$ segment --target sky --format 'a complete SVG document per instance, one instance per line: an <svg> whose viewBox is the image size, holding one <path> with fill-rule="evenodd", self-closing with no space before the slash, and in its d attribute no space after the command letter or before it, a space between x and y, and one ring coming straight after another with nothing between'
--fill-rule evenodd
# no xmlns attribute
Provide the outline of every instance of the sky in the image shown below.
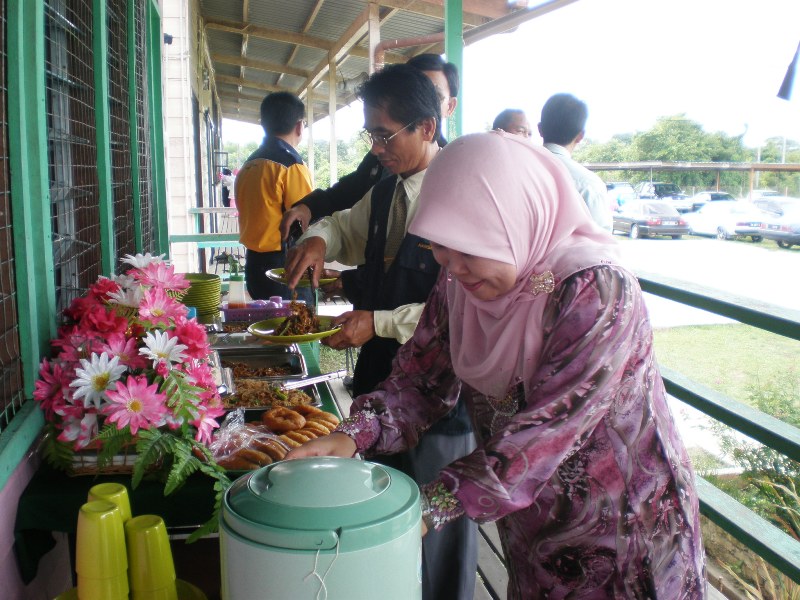
<svg viewBox="0 0 800 600"><path fill-rule="evenodd" d="M463 134L485 130L499 112L506 108L523 108L535 130L542 104L554 93L569 92L586 102L589 108L586 138L603 143L614 135L649 130L659 117L683 114L702 125L706 132L721 131L731 136L745 133L744 142L749 147L760 147L768 137L785 137L800 144L800 86L790 102L775 97L800 40L800 0L580 0L570 5L521 25L513 32L497 35L465 47L462 81ZM336 137L347 140L364 125L360 104L337 112ZM224 120L223 139L227 142L261 141L261 127ZM330 139L330 122L327 118L314 125L314 139Z"/></svg>

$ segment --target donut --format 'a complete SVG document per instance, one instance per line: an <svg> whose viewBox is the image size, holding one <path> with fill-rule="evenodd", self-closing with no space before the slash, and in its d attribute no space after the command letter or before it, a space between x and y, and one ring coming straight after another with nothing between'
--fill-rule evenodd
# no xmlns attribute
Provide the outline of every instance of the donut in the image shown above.
<svg viewBox="0 0 800 600"><path fill-rule="evenodd" d="M293 439L289 438L286 434L283 434L278 437L285 443L285 444L291 448L301 447L299 446L303 445L299 442Z"/></svg>
<svg viewBox="0 0 800 600"><path fill-rule="evenodd" d="M260 466L256 463L251 462L236 454L234 454L217 460L217 464L226 469L227 470L254 470Z"/></svg>
<svg viewBox="0 0 800 600"><path fill-rule="evenodd" d="M305 425L305 418L300 414L290 409L283 407L276 407L265 412L262 416L262 423L269 427L274 433L283 433L289 431L300 429Z"/></svg>
<svg viewBox="0 0 800 600"><path fill-rule="evenodd" d="M310 405L299 405L291 408L300 414L305 417L314 415L323 412L322 410L314 406Z"/></svg>
<svg viewBox="0 0 800 600"><path fill-rule="evenodd" d="M321 411L322 412L312 418L322 419L330 423L334 427L338 426L341 420L334 414L329 412Z"/></svg>
<svg viewBox="0 0 800 600"><path fill-rule="evenodd" d="M274 461L282 460L285 456L287 452L287 447L279 441L275 439L264 437L254 438L252 439L251 444L253 448L269 456Z"/></svg>
<svg viewBox="0 0 800 600"><path fill-rule="evenodd" d="M298 442L302 444L312 439L308 436L302 433L298 430L292 430L294 431L289 431L284 434L285 436Z"/></svg>
<svg viewBox="0 0 800 600"><path fill-rule="evenodd" d="M335 429L335 425L328 421L318 417L310 417L307 421L307 423L313 423L320 427L324 428L328 434Z"/></svg>
<svg viewBox="0 0 800 600"><path fill-rule="evenodd" d="M313 432L317 435L315 437L323 436L329 434L330 430L320 423L321 422L311 420L307 420L306 424L303 429L299 430L303 433L308 431Z"/></svg>
<svg viewBox="0 0 800 600"><path fill-rule="evenodd" d="M273 461L267 454L251 448L242 448L234 454L240 457L259 466L263 466L271 464Z"/></svg>

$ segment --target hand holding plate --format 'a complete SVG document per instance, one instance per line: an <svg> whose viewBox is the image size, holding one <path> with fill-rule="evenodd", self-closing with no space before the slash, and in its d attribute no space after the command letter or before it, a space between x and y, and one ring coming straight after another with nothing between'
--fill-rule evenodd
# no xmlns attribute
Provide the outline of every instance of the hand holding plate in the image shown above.
<svg viewBox="0 0 800 600"><path fill-rule="evenodd" d="M332 320L332 324L341 325L341 330L325 339L322 343L337 350L341 350L353 347L360 347L375 336L374 315L372 311L357 310L346 312Z"/></svg>

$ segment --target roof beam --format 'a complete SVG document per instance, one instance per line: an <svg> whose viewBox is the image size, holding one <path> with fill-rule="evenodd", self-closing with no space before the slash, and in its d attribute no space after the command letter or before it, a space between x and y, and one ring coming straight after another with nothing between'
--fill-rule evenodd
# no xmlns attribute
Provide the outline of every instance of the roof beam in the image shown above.
<svg viewBox="0 0 800 600"><path fill-rule="evenodd" d="M301 29L301 33L306 34L315 20L325 0L318 0L315 4ZM286 61L287 66L291 65L297 54L299 46L295 45L292 49L290 56ZM282 73L277 79L277 83L281 82L283 75Z"/></svg>
<svg viewBox="0 0 800 600"><path fill-rule="evenodd" d="M247 67L274 73L283 73L307 78L311 75L311 71L277 64L255 59L241 58L234 55L212 54L211 59L220 63L243 67Z"/></svg>
<svg viewBox="0 0 800 600"><path fill-rule="evenodd" d="M224 98L260 103L264 100L264 96L249 94L239 91L235 93L225 88L220 88L218 92L220 99ZM270 90L267 89L263 90L269 93L275 91L290 91L285 88L281 88L278 86L270 86L266 84L251 84L242 80L241 86L252 87L260 86L274 88ZM327 104L329 96L316 93L312 95L312 101ZM234 78L227 76L222 76L235 81L224 81L217 78L220 83L228 83L232 85L237 85ZM345 102L340 102L339 106L342 107L346 106Z"/></svg>
<svg viewBox="0 0 800 600"><path fill-rule="evenodd" d="M494 18L505 15L510 11L506 10L498 13L496 17L482 13L487 12L496 13L498 9L496 5L506 6L504 0L499 1L493 0L464 0L462 8L463 12L463 24L473 27L484 24ZM412 13L443 20L444 16L444 7L443 0L418 0L409 2L409 0L376 0L379 5L384 7L398 9Z"/></svg>
<svg viewBox="0 0 800 600"><path fill-rule="evenodd" d="M243 35L247 35L263 39L299 45L326 51L330 51L333 47L334 43L324 39L304 34L290 32L273 29L240 22L217 19L206 19L205 24L207 29L222 31Z"/></svg>
<svg viewBox="0 0 800 600"><path fill-rule="evenodd" d="M243 0L242 11L242 17L244 22L247 22L249 19L249 0ZM242 58L246 58L249 36L245 35L242 38L242 42L241 46L240 55ZM239 70L240 72L240 76L243 80L245 77L245 66L241 65Z"/></svg>

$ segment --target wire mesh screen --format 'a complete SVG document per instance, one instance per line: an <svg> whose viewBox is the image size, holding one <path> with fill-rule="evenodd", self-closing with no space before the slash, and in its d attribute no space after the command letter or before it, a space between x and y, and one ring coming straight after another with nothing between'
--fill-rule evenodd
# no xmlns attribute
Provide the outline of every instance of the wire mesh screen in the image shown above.
<svg viewBox="0 0 800 600"><path fill-rule="evenodd" d="M92 44L92 0L48 0L45 5L45 26L48 145L54 268L57 307L60 312L76 297L83 294L101 273L101 256L94 97L94 74Z"/></svg>
<svg viewBox="0 0 800 600"><path fill-rule="evenodd" d="M127 20L126 0L108 0L107 7L109 99L111 172L112 181L115 247L117 259L127 254L135 254L136 248L131 161L129 103ZM116 259L115 266L120 263Z"/></svg>
<svg viewBox="0 0 800 600"><path fill-rule="evenodd" d="M15 280L15 270L12 228L8 140L8 120L7 93L8 89L7 70L7 25L6 0L0 0L0 433L4 430L10 420L23 401L22 378Z"/></svg>
<svg viewBox="0 0 800 600"><path fill-rule="evenodd" d="M147 76L148 53L147 38L146 0L136 0L135 11L135 26L136 62L135 68L136 78L136 111L138 144L137 153L139 164L142 248L144 252L155 252L155 240L154 199L151 162L150 141L150 129Z"/></svg>

